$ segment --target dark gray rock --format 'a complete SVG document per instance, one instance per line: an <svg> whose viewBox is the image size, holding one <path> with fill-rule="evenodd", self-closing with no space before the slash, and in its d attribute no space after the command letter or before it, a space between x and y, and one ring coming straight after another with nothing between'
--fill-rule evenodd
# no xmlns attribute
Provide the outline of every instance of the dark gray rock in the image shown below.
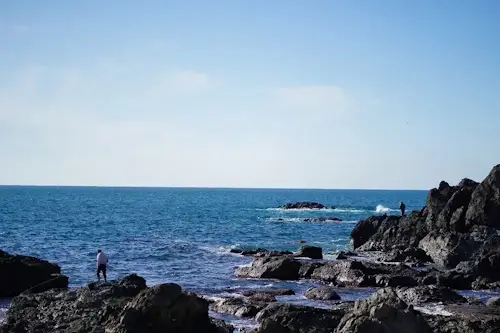
<svg viewBox="0 0 500 333"><path fill-rule="evenodd" d="M497 308L490 308L483 305L452 305L444 308L444 310L454 314L451 316L435 316L425 315L426 320L431 328L433 333L496 333L500 332L500 310Z"/></svg>
<svg viewBox="0 0 500 333"><path fill-rule="evenodd" d="M249 301L239 298L231 298L227 299L219 300L210 305L213 312L223 313L245 318L246 317L252 317L256 316L258 312L264 308L267 304L264 302L253 302ZM253 296L258 295L257 293Z"/></svg>
<svg viewBox="0 0 500 333"><path fill-rule="evenodd" d="M377 231L381 223L388 219L390 217L382 216L372 216L368 218L357 223L351 233L351 245L355 250L367 242ZM391 217L393 219L399 220L399 218Z"/></svg>
<svg viewBox="0 0 500 333"><path fill-rule="evenodd" d="M454 268L457 264L470 258L473 253L478 249L480 245L472 239L469 235L455 232L444 233L439 231L433 231L426 236L420 241L419 246L421 248L430 255L434 262L448 268Z"/></svg>
<svg viewBox="0 0 500 333"><path fill-rule="evenodd" d="M235 272L236 276L240 277L263 278L267 278L283 280L297 280L299 277L299 271L302 264L293 258L285 257L265 257L263 258L257 258L248 266L238 267Z"/></svg>
<svg viewBox="0 0 500 333"><path fill-rule="evenodd" d="M445 303L464 303L468 300L449 288L432 286L418 286L420 287L406 288L401 288L396 290L396 293L400 299L404 300L406 303L416 305L424 303L436 303L440 302Z"/></svg>
<svg viewBox="0 0 500 333"><path fill-rule="evenodd" d="M315 218L306 218L302 220L305 222L340 222L343 220L337 217L317 217Z"/></svg>
<svg viewBox="0 0 500 333"><path fill-rule="evenodd" d="M385 256L384 261L389 262L398 262L415 263L424 264L429 263L433 263L433 259L422 249L412 247L414 248L410 248L403 250L395 250Z"/></svg>
<svg viewBox="0 0 500 333"><path fill-rule="evenodd" d="M246 290L241 293L243 296L250 297L256 294L266 294L274 296L295 295L295 291L291 289L277 288L271 288L269 289L260 289Z"/></svg>
<svg viewBox="0 0 500 333"><path fill-rule="evenodd" d="M289 251L283 251L269 250L261 248L259 248L252 250L232 249L231 248L230 253L240 254L244 256L263 257L274 257L281 256L292 255L293 253Z"/></svg>
<svg viewBox="0 0 500 333"><path fill-rule="evenodd" d="M294 203L288 203L282 206L280 206L280 208L285 209L321 209L325 208L325 206L319 203L315 202L296 202Z"/></svg>
<svg viewBox="0 0 500 333"><path fill-rule="evenodd" d="M271 304L257 315L257 319L260 324L260 328L255 332L260 333L330 333L338 324L345 313L344 309L330 310L287 304Z"/></svg>
<svg viewBox="0 0 500 333"><path fill-rule="evenodd" d="M390 288L381 289L369 297L368 299L356 302L353 310L347 313L343 318L334 332L337 333L433 333L433 332L422 315L400 299L394 290Z"/></svg>
<svg viewBox="0 0 500 333"><path fill-rule="evenodd" d="M336 291L336 288L335 288L328 286L319 286L321 287L312 288L306 291L305 296L306 298L320 300L340 300L341 298Z"/></svg>
<svg viewBox="0 0 500 333"><path fill-rule="evenodd" d="M18 255L12 255L0 250L0 297L12 297L20 294L24 292L41 292L55 288L67 288L68 284L68 277L61 274L60 266L34 257Z"/></svg>
<svg viewBox="0 0 500 333"><path fill-rule="evenodd" d="M42 293L30 294L23 294L14 298L7 313L5 323L0 329L1 333L64 333L74 332L85 333L118 333L141 332L149 333L172 332L186 332L192 333L199 332L222 333L220 325L213 324L208 315L208 303L193 294L183 292L179 285L171 284L164 284L147 289L144 279L134 275L125 278L119 283L93 284L75 291L53 289Z"/></svg>
<svg viewBox="0 0 500 333"><path fill-rule="evenodd" d="M294 256L299 257L304 257L314 259L323 259L322 248L314 246L307 245L303 245L296 255Z"/></svg>
<svg viewBox="0 0 500 333"><path fill-rule="evenodd" d="M465 217L465 223L466 229L476 225L484 225L499 229L500 229L500 164L494 167L489 174L476 188L472 194Z"/></svg>

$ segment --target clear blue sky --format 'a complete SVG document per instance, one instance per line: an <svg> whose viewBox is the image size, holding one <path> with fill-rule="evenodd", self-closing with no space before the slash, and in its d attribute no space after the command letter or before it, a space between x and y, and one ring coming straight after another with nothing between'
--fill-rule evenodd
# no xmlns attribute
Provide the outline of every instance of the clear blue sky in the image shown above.
<svg viewBox="0 0 500 333"><path fill-rule="evenodd" d="M381 0L333 1L264 0L242 1L1 1L0 6L0 184L21 184L274 187L351 188L409 188L428 189L443 179L455 183L465 176L482 181L493 165L500 163L500 1L389 1Z"/></svg>

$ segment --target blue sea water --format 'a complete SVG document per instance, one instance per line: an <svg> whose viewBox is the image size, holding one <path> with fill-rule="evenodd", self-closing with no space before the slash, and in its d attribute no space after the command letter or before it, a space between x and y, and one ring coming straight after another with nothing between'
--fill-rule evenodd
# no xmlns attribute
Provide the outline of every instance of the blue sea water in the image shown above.
<svg viewBox="0 0 500 333"><path fill-rule="evenodd" d="M248 249L260 247L283 250L297 250L300 246L299 241L303 240L310 244L321 246L325 253L333 254L349 245L349 234L357 221L371 215L384 213L397 214L400 200L404 201L408 210L420 209L424 204L427 191L341 190L228 189L172 188L41 187L1 186L0 191L0 248L8 252L35 256L58 263L69 277L71 286L81 286L95 279L95 264L96 250L101 247L109 258L109 278L117 279L133 271L145 277L149 285L165 282L175 282L187 289L210 295L234 292L240 288L276 285L292 288L299 291L308 287L312 282L285 282L236 279L233 274L236 266L249 263L251 259L228 253L230 249L236 247ZM335 209L285 211L276 207L294 201L317 201ZM344 222L303 222L303 218L329 216L341 218ZM346 290L342 296L348 299L354 291Z"/></svg>

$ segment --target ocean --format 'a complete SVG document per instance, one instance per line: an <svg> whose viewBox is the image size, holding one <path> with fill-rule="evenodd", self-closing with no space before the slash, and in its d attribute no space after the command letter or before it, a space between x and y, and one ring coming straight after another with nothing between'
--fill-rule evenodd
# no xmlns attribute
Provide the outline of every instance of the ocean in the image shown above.
<svg viewBox="0 0 500 333"><path fill-rule="evenodd" d="M249 263L252 259L229 253L232 248L252 249L260 247L275 250L298 250L302 241L322 247L327 259L348 246L350 233L356 222L371 215L387 213L398 214L399 201L404 201L408 211L422 209L428 191L355 190L237 189L175 188L48 187L0 186L0 249L13 253L36 256L60 264L63 273L69 276L72 288L95 280L95 259L97 249L102 249L109 258L108 279L117 279L134 272L146 278L148 285L169 282L178 283L185 289L213 297L220 297L247 288L286 287L301 292L313 285L311 281L288 282L240 279L234 277L235 267ZM315 201L334 208L315 210L285 210L277 208L287 202ZM344 299L355 299L367 295L371 290L347 290L339 292ZM309 217L339 217L343 222L303 222ZM291 302L308 303L302 296L289 297Z"/></svg>

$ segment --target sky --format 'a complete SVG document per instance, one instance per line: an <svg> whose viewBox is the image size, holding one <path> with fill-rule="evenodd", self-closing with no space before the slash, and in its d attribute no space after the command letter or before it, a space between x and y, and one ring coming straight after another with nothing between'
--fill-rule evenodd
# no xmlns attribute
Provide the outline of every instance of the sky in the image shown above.
<svg viewBox="0 0 500 333"><path fill-rule="evenodd" d="M409 1L377 0L336 1L263 0L103 1L34 1L0 1L0 184L53 185L322 188L425 189L436 187L441 179L454 184L465 177L481 181L500 160L500 1L433 0Z"/></svg>

